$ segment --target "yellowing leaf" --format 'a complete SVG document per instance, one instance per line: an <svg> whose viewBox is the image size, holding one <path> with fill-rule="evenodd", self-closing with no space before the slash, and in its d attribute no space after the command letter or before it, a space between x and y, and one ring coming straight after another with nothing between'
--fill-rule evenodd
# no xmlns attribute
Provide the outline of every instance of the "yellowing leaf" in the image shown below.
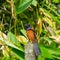
<svg viewBox="0 0 60 60"><path fill-rule="evenodd" d="M39 18L38 22L37 25L38 23L38 28L41 35L42 29L42 20L43 19Z"/></svg>
<svg viewBox="0 0 60 60"><path fill-rule="evenodd" d="M60 30L57 30L55 31L56 35L60 34Z"/></svg>
<svg viewBox="0 0 60 60"><path fill-rule="evenodd" d="M51 16L44 11L45 10L41 8L39 9L40 13L49 18L51 18Z"/></svg>
<svg viewBox="0 0 60 60"><path fill-rule="evenodd" d="M56 22L52 22L53 24L52 28L56 30Z"/></svg>
<svg viewBox="0 0 60 60"><path fill-rule="evenodd" d="M52 27L53 25L52 21L48 18L46 17L42 19L47 22L49 25L50 26Z"/></svg>
<svg viewBox="0 0 60 60"><path fill-rule="evenodd" d="M23 36L17 36L17 38L19 41L20 42L24 44L25 44L29 41Z"/></svg>
<svg viewBox="0 0 60 60"><path fill-rule="evenodd" d="M4 37L3 38L7 40L5 41L9 41L8 37L7 36L7 35L0 31L0 37Z"/></svg>

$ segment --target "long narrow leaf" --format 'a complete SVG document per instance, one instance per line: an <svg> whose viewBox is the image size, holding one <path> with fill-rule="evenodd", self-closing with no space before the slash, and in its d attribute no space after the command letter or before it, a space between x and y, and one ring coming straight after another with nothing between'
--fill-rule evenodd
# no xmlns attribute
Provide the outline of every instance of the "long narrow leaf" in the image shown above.
<svg viewBox="0 0 60 60"><path fill-rule="evenodd" d="M32 2L32 0L25 0L24 3L23 3L20 5L16 7L15 12L16 14L20 14L22 12L30 6Z"/></svg>
<svg viewBox="0 0 60 60"><path fill-rule="evenodd" d="M57 19L53 14L49 13L49 11L43 8L44 11L49 14L54 21L56 21L60 26L60 19Z"/></svg>
<svg viewBox="0 0 60 60"><path fill-rule="evenodd" d="M14 48L12 48L12 52L20 59L18 60L24 60L24 52L21 51Z"/></svg>

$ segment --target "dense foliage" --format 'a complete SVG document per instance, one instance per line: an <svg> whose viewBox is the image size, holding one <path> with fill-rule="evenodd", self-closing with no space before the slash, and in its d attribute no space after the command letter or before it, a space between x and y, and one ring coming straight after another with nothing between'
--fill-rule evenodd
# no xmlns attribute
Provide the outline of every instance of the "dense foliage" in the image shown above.
<svg viewBox="0 0 60 60"><path fill-rule="evenodd" d="M60 60L60 0L0 0L0 53L1 51L0 56L0 60L24 60L24 46L27 42L28 40L26 34L25 28L25 24L29 23L34 29L36 33L39 45L40 48L42 53L38 58L38 60Z"/></svg>

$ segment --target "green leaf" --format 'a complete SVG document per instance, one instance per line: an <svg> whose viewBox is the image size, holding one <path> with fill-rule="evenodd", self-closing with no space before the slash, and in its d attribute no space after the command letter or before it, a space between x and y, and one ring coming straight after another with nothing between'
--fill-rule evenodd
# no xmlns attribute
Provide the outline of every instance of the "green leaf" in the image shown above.
<svg viewBox="0 0 60 60"><path fill-rule="evenodd" d="M14 0L15 3L20 2L18 3L22 3L26 0Z"/></svg>
<svg viewBox="0 0 60 60"><path fill-rule="evenodd" d="M53 59L53 56L48 49L41 45L40 44L41 53L43 57Z"/></svg>
<svg viewBox="0 0 60 60"><path fill-rule="evenodd" d="M22 47L20 47L20 48L14 45L12 44L14 43L6 43L7 45L8 46L16 49L22 51L24 51Z"/></svg>
<svg viewBox="0 0 60 60"><path fill-rule="evenodd" d="M19 14L25 10L31 5L32 1L33 0L25 0L22 4L22 2L18 5L20 6L16 6L15 13L18 14Z"/></svg>
<svg viewBox="0 0 60 60"><path fill-rule="evenodd" d="M7 41L5 40L7 39L1 38L0 39L1 41L8 46L14 48L18 50L23 51L23 49L21 47L19 48L12 43L13 42Z"/></svg>
<svg viewBox="0 0 60 60"><path fill-rule="evenodd" d="M43 59L42 56L39 55L38 58L38 60L42 60Z"/></svg>
<svg viewBox="0 0 60 60"><path fill-rule="evenodd" d="M18 60L24 60L24 52L21 51L14 48L12 48L12 52L20 59Z"/></svg>
<svg viewBox="0 0 60 60"><path fill-rule="evenodd" d="M60 50L56 48L52 48L48 47L47 48L51 54L58 55L60 55Z"/></svg>
<svg viewBox="0 0 60 60"><path fill-rule="evenodd" d="M16 48L23 51L23 48L20 44L15 35L10 32L9 31L8 36L9 40L13 43L12 44L8 44L8 45Z"/></svg>
<svg viewBox="0 0 60 60"><path fill-rule="evenodd" d="M59 59L60 60L60 50L56 48L48 48L50 52L53 56L55 58Z"/></svg>
<svg viewBox="0 0 60 60"><path fill-rule="evenodd" d="M18 46L20 44L17 39L15 35L10 32L9 32L7 36L8 36L8 38L12 41L10 42L14 42L12 43Z"/></svg>
<svg viewBox="0 0 60 60"><path fill-rule="evenodd" d="M10 48L11 48L11 49L20 60L23 60L24 54L23 48L22 50L21 47L18 47L14 45L11 41L10 39L10 42L8 38L7 37L8 40L7 40L1 36L0 35L0 40L6 45ZM8 59L4 57L3 60L10 60Z"/></svg>
<svg viewBox="0 0 60 60"><path fill-rule="evenodd" d="M53 0L54 3L59 3L60 1L60 0Z"/></svg>
<svg viewBox="0 0 60 60"><path fill-rule="evenodd" d="M60 59L59 56L60 58L60 50L56 48L45 47L41 45L40 44L41 53L43 57L53 59L53 57L59 59Z"/></svg>
<svg viewBox="0 0 60 60"><path fill-rule="evenodd" d="M5 56L1 59L4 60L10 60L10 58Z"/></svg>
<svg viewBox="0 0 60 60"><path fill-rule="evenodd" d="M26 30L20 30L22 34L26 37L27 37L26 32Z"/></svg>
<svg viewBox="0 0 60 60"><path fill-rule="evenodd" d="M47 10L43 8L44 12L48 13L55 22L57 22L60 26L60 19L57 18Z"/></svg>
<svg viewBox="0 0 60 60"><path fill-rule="evenodd" d="M60 55L55 55L52 57L59 59L60 60Z"/></svg>
<svg viewBox="0 0 60 60"><path fill-rule="evenodd" d="M15 4L15 7L17 7L24 3L25 0L14 0Z"/></svg>
<svg viewBox="0 0 60 60"><path fill-rule="evenodd" d="M37 6L37 2L38 1L34 0L32 1L32 5Z"/></svg>

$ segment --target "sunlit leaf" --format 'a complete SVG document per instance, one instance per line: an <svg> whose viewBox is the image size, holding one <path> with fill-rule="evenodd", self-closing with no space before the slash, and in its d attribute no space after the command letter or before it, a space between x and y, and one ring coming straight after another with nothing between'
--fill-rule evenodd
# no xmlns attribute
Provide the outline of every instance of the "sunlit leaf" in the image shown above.
<svg viewBox="0 0 60 60"><path fill-rule="evenodd" d="M26 30L20 30L22 34L26 37L27 37L26 32Z"/></svg>
<svg viewBox="0 0 60 60"><path fill-rule="evenodd" d="M49 58L53 59L53 57L55 57L59 59L60 54L60 50L56 48L45 47L40 45L41 50L42 54L42 56L46 57L44 58ZM48 56L47 57L47 55L48 55Z"/></svg>
<svg viewBox="0 0 60 60"><path fill-rule="evenodd" d="M53 0L54 3L59 3L60 1L60 0Z"/></svg>
<svg viewBox="0 0 60 60"><path fill-rule="evenodd" d="M39 17L38 21L37 25L38 23L38 29L41 35L42 29L42 19L40 18Z"/></svg>
<svg viewBox="0 0 60 60"><path fill-rule="evenodd" d="M40 45L41 53L43 57L53 59L53 56L48 49Z"/></svg>
<svg viewBox="0 0 60 60"><path fill-rule="evenodd" d="M11 48L11 51L13 51L19 59L24 60L23 57L24 57L24 53L23 48L22 50L20 46L20 48L14 45L9 39L6 35L1 32L0 33L1 33L0 38L0 40L10 48ZM4 58L2 59L8 59L6 58L8 57ZM5 39L4 37L5 35ZM4 35L4 36L3 37L3 35ZM7 39L9 40L6 40Z"/></svg>
<svg viewBox="0 0 60 60"><path fill-rule="evenodd" d="M10 32L8 34L8 38L10 39L12 43L18 46L20 44L17 39L15 35Z"/></svg>
<svg viewBox="0 0 60 60"><path fill-rule="evenodd" d="M13 42L11 42L11 41L5 34L0 31L0 40L5 44L8 46L9 46L18 50L23 51L23 49L21 45L20 44L20 48L13 44Z"/></svg>
<svg viewBox="0 0 60 60"><path fill-rule="evenodd" d="M34 0L32 1L32 5L37 6L37 2L38 1Z"/></svg>
<svg viewBox="0 0 60 60"><path fill-rule="evenodd" d="M25 44L29 41L25 38L27 37L21 36L17 36L17 40L18 39L20 43Z"/></svg>
<svg viewBox="0 0 60 60"><path fill-rule="evenodd" d="M38 60L42 60L43 59L42 56L39 55L38 58Z"/></svg>
<svg viewBox="0 0 60 60"><path fill-rule="evenodd" d="M60 44L60 36L53 36L49 37L55 39L53 41L57 43L58 44Z"/></svg>
<svg viewBox="0 0 60 60"><path fill-rule="evenodd" d="M32 1L33 0L24 0L23 4L22 2L20 6L20 3L19 6L16 7L15 12L17 14L19 14L25 10L31 5Z"/></svg>
<svg viewBox="0 0 60 60"><path fill-rule="evenodd" d="M44 19L49 25L50 26L52 27L53 25L52 21L48 18L46 16Z"/></svg>
<svg viewBox="0 0 60 60"><path fill-rule="evenodd" d="M44 12L48 13L54 21L58 23L60 26L60 19L56 18L55 16L45 9L43 7Z"/></svg>
<svg viewBox="0 0 60 60"><path fill-rule="evenodd" d="M60 52L59 54L60 50L56 48L48 48L50 47L47 48L52 55L60 55Z"/></svg>
<svg viewBox="0 0 60 60"><path fill-rule="evenodd" d="M55 55L52 57L59 59L60 60L60 55Z"/></svg>

